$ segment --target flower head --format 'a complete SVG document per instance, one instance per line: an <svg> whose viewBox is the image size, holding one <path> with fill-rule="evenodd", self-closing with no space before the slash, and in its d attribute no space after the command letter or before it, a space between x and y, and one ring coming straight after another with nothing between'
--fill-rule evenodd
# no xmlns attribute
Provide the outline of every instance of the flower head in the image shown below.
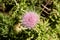
<svg viewBox="0 0 60 40"><path fill-rule="evenodd" d="M23 17L22 24L28 28L33 28L35 26L39 19L39 16L34 12L27 12Z"/></svg>

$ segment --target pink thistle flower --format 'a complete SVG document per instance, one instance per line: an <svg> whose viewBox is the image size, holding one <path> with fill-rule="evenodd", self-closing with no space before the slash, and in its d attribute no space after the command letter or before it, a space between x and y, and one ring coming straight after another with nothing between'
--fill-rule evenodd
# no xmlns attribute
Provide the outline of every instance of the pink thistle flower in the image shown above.
<svg viewBox="0 0 60 40"><path fill-rule="evenodd" d="M37 23L39 19L39 16L34 12L28 12L23 16L22 23L23 25L30 29L31 28L33 28Z"/></svg>

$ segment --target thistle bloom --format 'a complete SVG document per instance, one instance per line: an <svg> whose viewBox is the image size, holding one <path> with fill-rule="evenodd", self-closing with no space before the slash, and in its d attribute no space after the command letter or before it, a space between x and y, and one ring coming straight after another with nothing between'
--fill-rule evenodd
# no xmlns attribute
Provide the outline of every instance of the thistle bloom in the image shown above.
<svg viewBox="0 0 60 40"><path fill-rule="evenodd" d="M28 12L23 16L22 23L22 24L28 28L33 28L35 26L39 19L39 16L34 12Z"/></svg>

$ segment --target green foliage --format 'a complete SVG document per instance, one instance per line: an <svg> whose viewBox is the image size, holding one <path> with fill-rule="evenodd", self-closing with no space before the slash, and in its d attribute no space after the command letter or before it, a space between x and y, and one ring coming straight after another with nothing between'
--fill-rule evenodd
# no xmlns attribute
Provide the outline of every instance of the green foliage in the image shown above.
<svg viewBox="0 0 60 40"><path fill-rule="evenodd" d="M53 1L53 5L52 10L49 14L51 15L47 17L49 18L44 17L40 15L42 11L41 4L42 4L44 0L2 0L4 1L0 0L1 6L0 4L0 6L4 8L0 9L1 10L3 11L1 11L0 12L0 40L60 40L60 1L58 0L51 0ZM15 25L19 23L21 23L22 19L22 15L23 16L25 12L27 12L28 11L33 11L37 12L40 16L40 21L36 26L35 28L31 29L23 29L18 33L17 34L14 30ZM3 3L5 5L2 6ZM24 28L22 24L21 26ZM5 10L3 10L3 9L4 9Z"/></svg>

